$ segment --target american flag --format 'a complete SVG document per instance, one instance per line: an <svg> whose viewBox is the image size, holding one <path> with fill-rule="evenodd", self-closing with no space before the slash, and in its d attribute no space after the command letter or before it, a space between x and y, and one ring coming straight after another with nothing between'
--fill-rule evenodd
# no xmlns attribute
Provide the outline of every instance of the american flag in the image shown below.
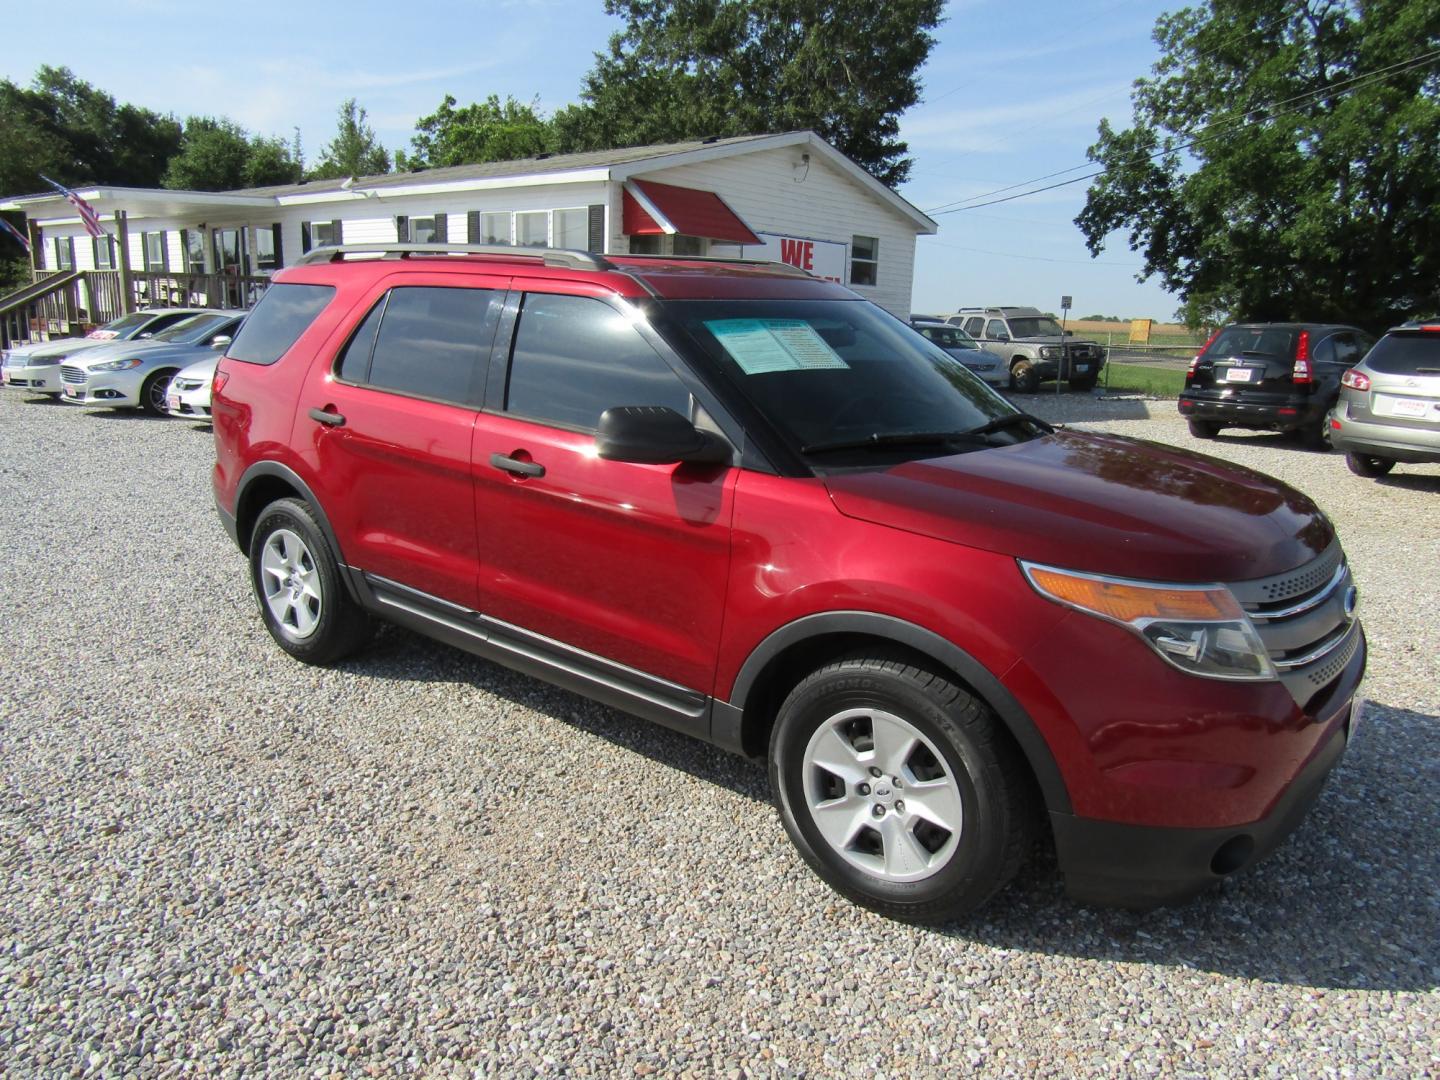
<svg viewBox="0 0 1440 1080"><path fill-rule="evenodd" d="M97 238L107 234L100 223L99 217L93 207L76 193L53 180L41 174L41 178L57 190L77 211L87 232L91 236Z"/></svg>
<svg viewBox="0 0 1440 1080"><path fill-rule="evenodd" d="M31 244L27 237L18 230L6 220L0 217L0 230L10 235L27 250L27 254L31 249Z"/></svg>

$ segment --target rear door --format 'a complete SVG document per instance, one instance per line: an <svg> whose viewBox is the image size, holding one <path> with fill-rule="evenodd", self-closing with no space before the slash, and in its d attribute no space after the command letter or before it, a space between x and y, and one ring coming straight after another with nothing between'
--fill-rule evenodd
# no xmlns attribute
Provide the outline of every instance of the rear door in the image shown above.
<svg viewBox="0 0 1440 1080"><path fill-rule="evenodd" d="M642 321L592 285L554 283L520 298L510 343L508 377L501 378L499 348L484 413L476 429L473 452L480 562L479 609L526 648L584 666L600 657L703 695L712 689L730 555L733 491L738 470L728 466L648 465L602 460L595 455L594 434L602 411L623 405L664 405L704 423L690 377Z"/></svg>
<svg viewBox="0 0 1440 1080"><path fill-rule="evenodd" d="M1233 326L1223 329L1198 359L1191 383L1193 388L1240 391L1247 395L1280 393L1288 396L1293 390L1292 377L1297 330L1292 327L1252 326Z"/></svg>
<svg viewBox="0 0 1440 1080"><path fill-rule="evenodd" d="M302 449L348 564L361 570L473 610L477 560L470 458L472 435L483 389L489 353L504 305L509 280L502 277L408 274L385 278L368 299L368 311L333 359L312 366L296 415L294 442Z"/></svg>
<svg viewBox="0 0 1440 1080"><path fill-rule="evenodd" d="M1440 331L1423 330L1388 333L1363 360L1371 381L1365 404L1374 419L1399 427L1431 432L1440 432ZM1352 406L1351 415L1361 419L1366 418Z"/></svg>

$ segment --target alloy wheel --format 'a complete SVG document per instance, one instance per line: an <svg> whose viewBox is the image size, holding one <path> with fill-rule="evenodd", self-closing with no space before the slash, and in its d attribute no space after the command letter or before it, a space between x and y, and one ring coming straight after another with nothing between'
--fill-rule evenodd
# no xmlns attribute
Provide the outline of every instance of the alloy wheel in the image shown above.
<svg viewBox="0 0 1440 1080"><path fill-rule="evenodd" d="M265 540L260 562L264 600L277 625L292 640L302 640L313 634L319 622L322 609L322 591L320 577L313 555L297 533L284 528L273 531Z"/></svg>

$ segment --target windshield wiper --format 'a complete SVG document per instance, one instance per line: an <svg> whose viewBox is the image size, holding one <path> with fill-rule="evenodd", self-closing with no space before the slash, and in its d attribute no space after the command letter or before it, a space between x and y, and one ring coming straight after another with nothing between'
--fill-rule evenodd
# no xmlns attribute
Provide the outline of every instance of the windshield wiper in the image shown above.
<svg viewBox="0 0 1440 1080"><path fill-rule="evenodd" d="M963 433L972 436L984 436L1021 423L1031 423L1048 433L1055 431L1054 426L1034 415L1023 412L1018 412L998 417L980 426Z"/></svg>
<svg viewBox="0 0 1440 1080"><path fill-rule="evenodd" d="M946 446L956 441L976 441L982 439L983 433L970 431L949 431L945 432L913 432L875 433L861 438L809 444L801 447L801 453L809 454L852 449L867 449L909 445L930 446Z"/></svg>

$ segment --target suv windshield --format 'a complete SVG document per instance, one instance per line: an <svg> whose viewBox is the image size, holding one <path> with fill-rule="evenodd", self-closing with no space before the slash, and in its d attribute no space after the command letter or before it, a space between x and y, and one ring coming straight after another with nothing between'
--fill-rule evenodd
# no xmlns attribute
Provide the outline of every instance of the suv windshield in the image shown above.
<svg viewBox="0 0 1440 1080"><path fill-rule="evenodd" d="M978 350L980 347L977 342L961 329L953 326L941 326L923 325L914 327L924 337L942 348L951 349L963 349Z"/></svg>
<svg viewBox="0 0 1440 1080"><path fill-rule="evenodd" d="M232 317L219 314L201 314L181 321L166 329L153 335L150 340L186 344L198 342L206 337L216 328Z"/></svg>
<svg viewBox="0 0 1440 1080"><path fill-rule="evenodd" d="M1385 335L1364 358L1365 366L1376 372L1384 374L1403 374L1440 375L1440 333L1433 331L1398 331Z"/></svg>
<svg viewBox="0 0 1440 1080"><path fill-rule="evenodd" d="M1057 337L1062 336L1061 326L1052 318L1046 317L1009 317L1007 321L1013 338L1046 337Z"/></svg>
<svg viewBox="0 0 1440 1080"><path fill-rule="evenodd" d="M877 307L862 301L710 300L664 302L664 310L777 429L803 453L832 455L836 451L855 451L854 463L869 463L869 453L881 446L892 455L924 457L1015 441L1026 436L1025 425L1002 424L988 433L977 431L1005 418L1023 415L956 360ZM852 459L826 456L825 464L842 464Z"/></svg>

